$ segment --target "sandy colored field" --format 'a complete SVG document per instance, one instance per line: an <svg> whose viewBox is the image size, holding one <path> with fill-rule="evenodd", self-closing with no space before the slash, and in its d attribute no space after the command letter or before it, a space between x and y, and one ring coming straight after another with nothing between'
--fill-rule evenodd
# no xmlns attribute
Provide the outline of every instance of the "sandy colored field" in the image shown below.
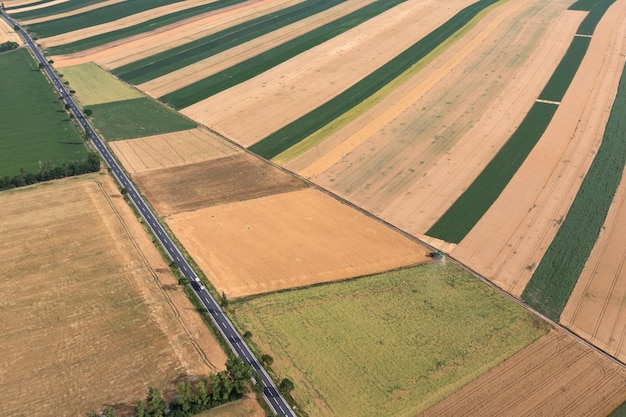
<svg viewBox="0 0 626 417"><path fill-rule="evenodd" d="M565 215L599 146L615 95L626 56L626 27L622 24L626 18L626 0L618 0L607 12L595 31L588 51L573 81L547 130L506 188L489 210L460 244L452 251L452 255L494 281L497 285L516 296L520 295L557 231L561 220Z"/></svg>
<svg viewBox="0 0 626 417"><path fill-rule="evenodd" d="M160 169L181 166L220 158L241 152L239 148L222 139L215 134L203 128L189 130L129 140L110 142L110 146L127 171L133 174Z"/></svg>
<svg viewBox="0 0 626 417"><path fill-rule="evenodd" d="M626 348L624 341L626 334L626 317L624 313L626 293L626 272L623 268L626 258L626 248L624 244L626 235L626 182L622 179L600 235L575 288L561 316L560 322L598 347L621 360L626 362Z"/></svg>
<svg viewBox="0 0 626 417"><path fill-rule="evenodd" d="M422 414L421 417L494 416L502 417L535 416L593 416L604 417L625 401L626 369L597 353L563 332L553 330L509 359Z"/></svg>
<svg viewBox="0 0 626 417"><path fill-rule="evenodd" d="M266 413L256 400L252 394L250 394L242 399L241 399L204 412L196 415L196 417L266 417Z"/></svg>
<svg viewBox="0 0 626 417"><path fill-rule="evenodd" d="M60 19L79 14L85 13L93 10L123 2L129 0L107 0L105 1L99 2L85 7L58 14L43 17L39 18L21 21L22 24L26 26L47 21L52 20Z"/></svg>
<svg viewBox="0 0 626 417"><path fill-rule="evenodd" d="M306 189L300 191L272 195L267 197L216 206L171 216L167 220L170 227L219 292L224 292L230 297L238 297L325 282L374 273L426 261L426 249L394 231L315 189Z"/></svg>
<svg viewBox="0 0 626 417"><path fill-rule="evenodd" d="M332 39L297 56L250 80L182 110L184 114L201 123L209 126L244 146L251 145L290 122L319 106L346 89L391 59L454 15L458 10L473 2L465 0L446 0L442 2L405 2Z"/></svg>
<svg viewBox="0 0 626 417"><path fill-rule="evenodd" d="M308 32L350 13L372 2L374 0L347 0L347 1L325 11L270 33L211 57L138 86L141 90L154 97L159 97L216 73Z"/></svg>
<svg viewBox="0 0 626 417"><path fill-rule="evenodd" d="M203 37L235 25L284 8L303 0L296 0L283 1L278 0L255 0L228 7L194 18L173 24L145 34L137 35L74 54L54 56L55 66L60 67L79 64L92 61L108 69L113 69L129 63L158 53ZM77 38L69 38L63 43L81 40L82 36ZM40 42L45 46L45 39Z"/></svg>
<svg viewBox="0 0 626 417"><path fill-rule="evenodd" d="M0 19L0 44L7 41L11 41L16 42L21 45L23 44L21 37L3 20L5 19Z"/></svg>
<svg viewBox="0 0 626 417"><path fill-rule="evenodd" d="M425 232L475 178L510 135L538 94L563 55L582 17L580 13L566 12L567 4L542 1L511 0L492 10L472 29L425 68L374 107L314 148L288 163L286 167L302 174L315 174L324 169L323 173L312 177L313 181L347 198L415 236ZM326 160L336 164L326 170Z"/></svg>
<svg viewBox="0 0 626 417"><path fill-rule="evenodd" d="M59 4L69 1L70 0L55 0L50 2L29 6L25 6L18 9L11 10L10 13L18 13L33 10L39 9ZM7 7L16 6L22 3L26 4L35 3L31 0L18 1L12 2L8 0L5 5Z"/></svg>
<svg viewBox="0 0 626 417"><path fill-rule="evenodd" d="M163 216L181 212L197 210L210 206L263 197L268 195L293 191L307 186L304 182L282 171L247 153L243 152L199 163L135 174L133 177L144 193Z"/></svg>
<svg viewBox="0 0 626 417"><path fill-rule="evenodd" d="M130 16L113 21L70 32L65 33L43 39L43 44L48 47L70 43L79 40L120 29L136 25L140 23L176 12L182 10L188 9L203 4L211 3L216 0L187 0L175 3L137 13Z"/></svg>
<svg viewBox="0 0 626 417"><path fill-rule="evenodd" d="M76 91L76 97L81 104L86 105L93 105L142 97L141 93L122 82L109 73L93 63L88 63L79 65L63 68L63 73L64 79L70 82L71 88Z"/></svg>
<svg viewBox="0 0 626 417"><path fill-rule="evenodd" d="M106 404L128 404L137 397L144 397L148 384L167 390L182 378L198 376L224 367L226 356L177 284L175 279L107 174L94 175L47 183L34 187L0 193L0 255L3 260L3 271L0 281L0 319L3 336L0 340L0 395L3 405L0 416L50 416L50 410L57 410L56 415L83 416L90 408L100 409ZM38 387L35 395L25 387Z"/></svg>

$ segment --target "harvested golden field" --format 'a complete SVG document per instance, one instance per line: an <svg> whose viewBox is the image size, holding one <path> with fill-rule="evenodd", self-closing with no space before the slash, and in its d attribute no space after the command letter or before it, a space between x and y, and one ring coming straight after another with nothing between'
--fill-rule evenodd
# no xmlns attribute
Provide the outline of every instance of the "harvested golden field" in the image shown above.
<svg viewBox="0 0 626 417"><path fill-rule="evenodd" d="M102 409L104 405L124 406L145 395L148 384L169 391L176 382L223 369L226 356L178 285L174 277L108 175L93 174L0 193L0 256L3 261L3 272L0 277L0 319L2 335L0 339L0 398L3 405L0 416L49 416L52 409L56 415L83 416L89 409Z"/></svg>
<svg viewBox="0 0 626 417"><path fill-rule="evenodd" d="M258 198L273 194L289 192L307 187L307 184L293 176L284 172L245 152L241 152L232 155L203 162L135 174L133 178L153 205L164 216L176 213L195 210L210 206Z"/></svg>
<svg viewBox="0 0 626 417"><path fill-rule="evenodd" d="M28 4L37 3L31 0L8 0L4 2L6 7L16 7L24 3L24 6L14 10L14 12L21 12L40 9L69 1L70 0L53 0L49 2L28 6Z"/></svg>
<svg viewBox="0 0 626 417"><path fill-rule="evenodd" d="M112 5L123 2L128 0L105 0L100 2L82 7L78 9L39 18L32 19L21 21L25 25L30 25L47 21L51 20L60 19L71 16L88 12L93 10ZM24 9L19 10L24 12Z"/></svg>
<svg viewBox="0 0 626 417"><path fill-rule="evenodd" d="M377 16L249 80L184 109L182 113L203 124L211 127L243 146L251 145L329 100L381 66L449 19L462 8L474 2L470 0L446 0L438 2L404 2Z"/></svg>
<svg viewBox="0 0 626 417"><path fill-rule="evenodd" d="M419 417L470 416L518 417L523 416L592 416L605 417L626 400L626 369L579 342L572 337L560 331L552 331L487 373L478 378L424 413Z"/></svg>
<svg viewBox="0 0 626 417"><path fill-rule="evenodd" d="M109 146L113 149L117 157L131 174L140 173L159 169L175 167L207 161L241 153L240 149L208 130L203 128L188 130L128 140L109 142Z"/></svg>
<svg viewBox="0 0 626 417"><path fill-rule="evenodd" d="M142 97L141 93L120 81L108 72L104 70L94 63L87 63L79 65L63 68L63 73L64 79L70 83L72 89L76 91L75 96L80 103L86 106L125 100Z"/></svg>
<svg viewBox="0 0 626 417"><path fill-rule="evenodd" d="M423 234L456 199L481 171L521 121L564 53L582 17L580 13L566 12L567 4L537 0L529 1L511 0L491 10L476 25L429 64L372 108L307 152L287 163L286 167L305 176L413 235Z"/></svg>
<svg viewBox="0 0 626 417"><path fill-rule="evenodd" d="M23 44L21 37L2 19L0 19L0 44L7 41L11 41L16 42L21 45Z"/></svg>
<svg viewBox="0 0 626 417"><path fill-rule="evenodd" d="M425 248L387 227L315 189L297 191L205 208L168 217L167 223L218 291L232 298L360 276L427 261Z"/></svg>
<svg viewBox="0 0 626 417"><path fill-rule="evenodd" d="M560 223L566 214L598 149L616 92L626 55L626 0L615 3L604 16L595 30L588 50L569 88L544 134L500 196L476 225L456 248L452 251L452 255L493 281L497 285L516 296L521 294L557 231Z"/></svg>

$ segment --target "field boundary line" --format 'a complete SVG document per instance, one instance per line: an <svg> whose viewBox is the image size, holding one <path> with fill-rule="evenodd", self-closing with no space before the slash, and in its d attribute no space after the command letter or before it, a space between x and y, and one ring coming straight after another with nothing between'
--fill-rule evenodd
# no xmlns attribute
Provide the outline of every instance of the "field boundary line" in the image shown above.
<svg viewBox="0 0 626 417"><path fill-rule="evenodd" d="M536 102L548 104L560 105L561 103L560 101L556 101L541 99L540 100L539 98L535 100Z"/></svg>

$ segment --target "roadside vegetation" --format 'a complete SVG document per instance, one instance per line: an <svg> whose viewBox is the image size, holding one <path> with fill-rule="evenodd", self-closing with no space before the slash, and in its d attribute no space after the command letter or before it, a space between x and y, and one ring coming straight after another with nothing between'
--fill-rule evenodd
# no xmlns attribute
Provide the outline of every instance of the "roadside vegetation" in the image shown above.
<svg viewBox="0 0 626 417"><path fill-rule="evenodd" d="M19 45L17 42L7 41L5 42L0 44L0 53L8 51L15 49L17 49Z"/></svg>

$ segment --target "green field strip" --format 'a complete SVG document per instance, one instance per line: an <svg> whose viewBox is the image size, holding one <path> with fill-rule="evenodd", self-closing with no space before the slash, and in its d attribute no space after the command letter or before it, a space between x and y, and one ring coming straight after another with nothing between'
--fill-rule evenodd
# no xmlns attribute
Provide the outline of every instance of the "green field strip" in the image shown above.
<svg viewBox="0 0 626 417"><path fill-rule="evenodd" d="M47 48L46 52L51 55L55 55L68 54L88 49L135 35L142 34L193 17L246 1L247 0L221 0L179 11L128 27L97 35L74 42Z"/></svg>
<svg viewBox="0 0 626 417"><path fill-rule="evenodd" d="M597 25L607 10L616 0L598 0L596 4L591 9L588 14L580 25L577 31L577 34L586 35L592 35Z"/></svg>
<svg viewBox="0 0 626 417"><path fill-rule="evenodd" d="M471 29L488 13L494 8L499 6L502 2L508 0L501 0L484 9L479 13L468 23L435 48L429 53L389 83L366 99L348 111L294 145L272 158L272 161L279 164L284 164L312 148L351 122L376 105L388 95L428 65L451 45L461 38Z"/></svg>
<svg viewBox="0 0 626 417"><path fill-rule="evenodd" d="M28 32L35 34L40 37L48 37L110 22L120 19L148 10L183 1L185 0L131 0L106 6L75 15L30 25L27 25Z"/></svg>
<svg viewBox="0 0 626 417"><path fill-rule="evenodd" d="M17 5L15 6L5 7L6 12L7 11L14 10L26 7L29 7L36 6L54 1L55 0L40 0L42 1L37 1L32 3Z"/></svg>
<svg viewBox="0 0 626 417"><path fill-rule="evenodd" d="M370 97L425 57L467 24L484 9L498 2L498 0L481 0L460 11L449 20L372 73L332 99L253 145L248 148L262 157L270 159L290 148L344 114Z"/></svg>
<svg viewBox="0 0 626 417"><path fill-rule="evenodd" d="M536 102L532 107L517 129L505 144L469 187L426 233L429 236L435 237L450 242L459 243L481 218L497 198L521 165L542 135L550 122L558 106L553 104Z"/></svg>
<svg viewBox="0 0 626 417"><path fill-rule="evenodd" d="M144 97L133 99L89 106L93 113L91 118L95 126L107 141L124 140L191 129L197 127L195 123L185 118L176 112L150 98Z"/></svg>
<svg viewBox="0 0 626 417"><path fill-rule="evenodd" d="M72 0L38 9L15 13L11 16L19 20L27 20L51 16L62 13L65 13L105 1L107 0Z"/></svg>
<svg viewBox="0 0 626 417"><path fill-rule="evenodd" d="M568 8L568 10L585 11L589 11L597 4L599 0L578 0Z"/></svg>
<svg viewBox="0 0 626 417"><path fill-rule="evenodd" d="M626 417L626 402L625 402L613 411L611 413L608 417Z"/></svg>
<svg viewBox="0 0 626 417"><path fill-rule="evenodd" d="M0 177L18 175L21 169L34 174L39 173L40 165L49 162L58 167L64 162L84 160L88 153L81 135L69 118L51 85L39 70L27 49L22 48L14 51L0 54L0 112L2 116L0 124Z"/></svg>
<svg viewBox="0 0 626 417"><path fill-rule="evenodd" d="M128 64L113 71L118 77L132 84L141 84L192 64L291 24L344 2L346 0L326 0L322 1L309 0L240 24L211 35Z"/></svg>
<svg viewBox="0 0 626 417"><path fill-rule="evenodd" d="M379 0L358 10L296 38L222 71L159 98L176 109L182 109L254 77L288 60L349 30L407 0Z"/></svg>
<svg viewBox="0 0 626 417"><path fill-rule="evenodd" d="M560 102L568 89L585 55L592 38L587 37L575 36L559 64L539 96L541 100Z"/></svg>
<svg viewBox="0 0 626 417"><path fill-rule="evenodd" d="M522 299L534 308L554 320L558 320L577 282L585 264L596 242L622 177L626 161L626 77L626 67L623 71L615 100L613 104L600 147L562 224L522 294Z"/></svg>

